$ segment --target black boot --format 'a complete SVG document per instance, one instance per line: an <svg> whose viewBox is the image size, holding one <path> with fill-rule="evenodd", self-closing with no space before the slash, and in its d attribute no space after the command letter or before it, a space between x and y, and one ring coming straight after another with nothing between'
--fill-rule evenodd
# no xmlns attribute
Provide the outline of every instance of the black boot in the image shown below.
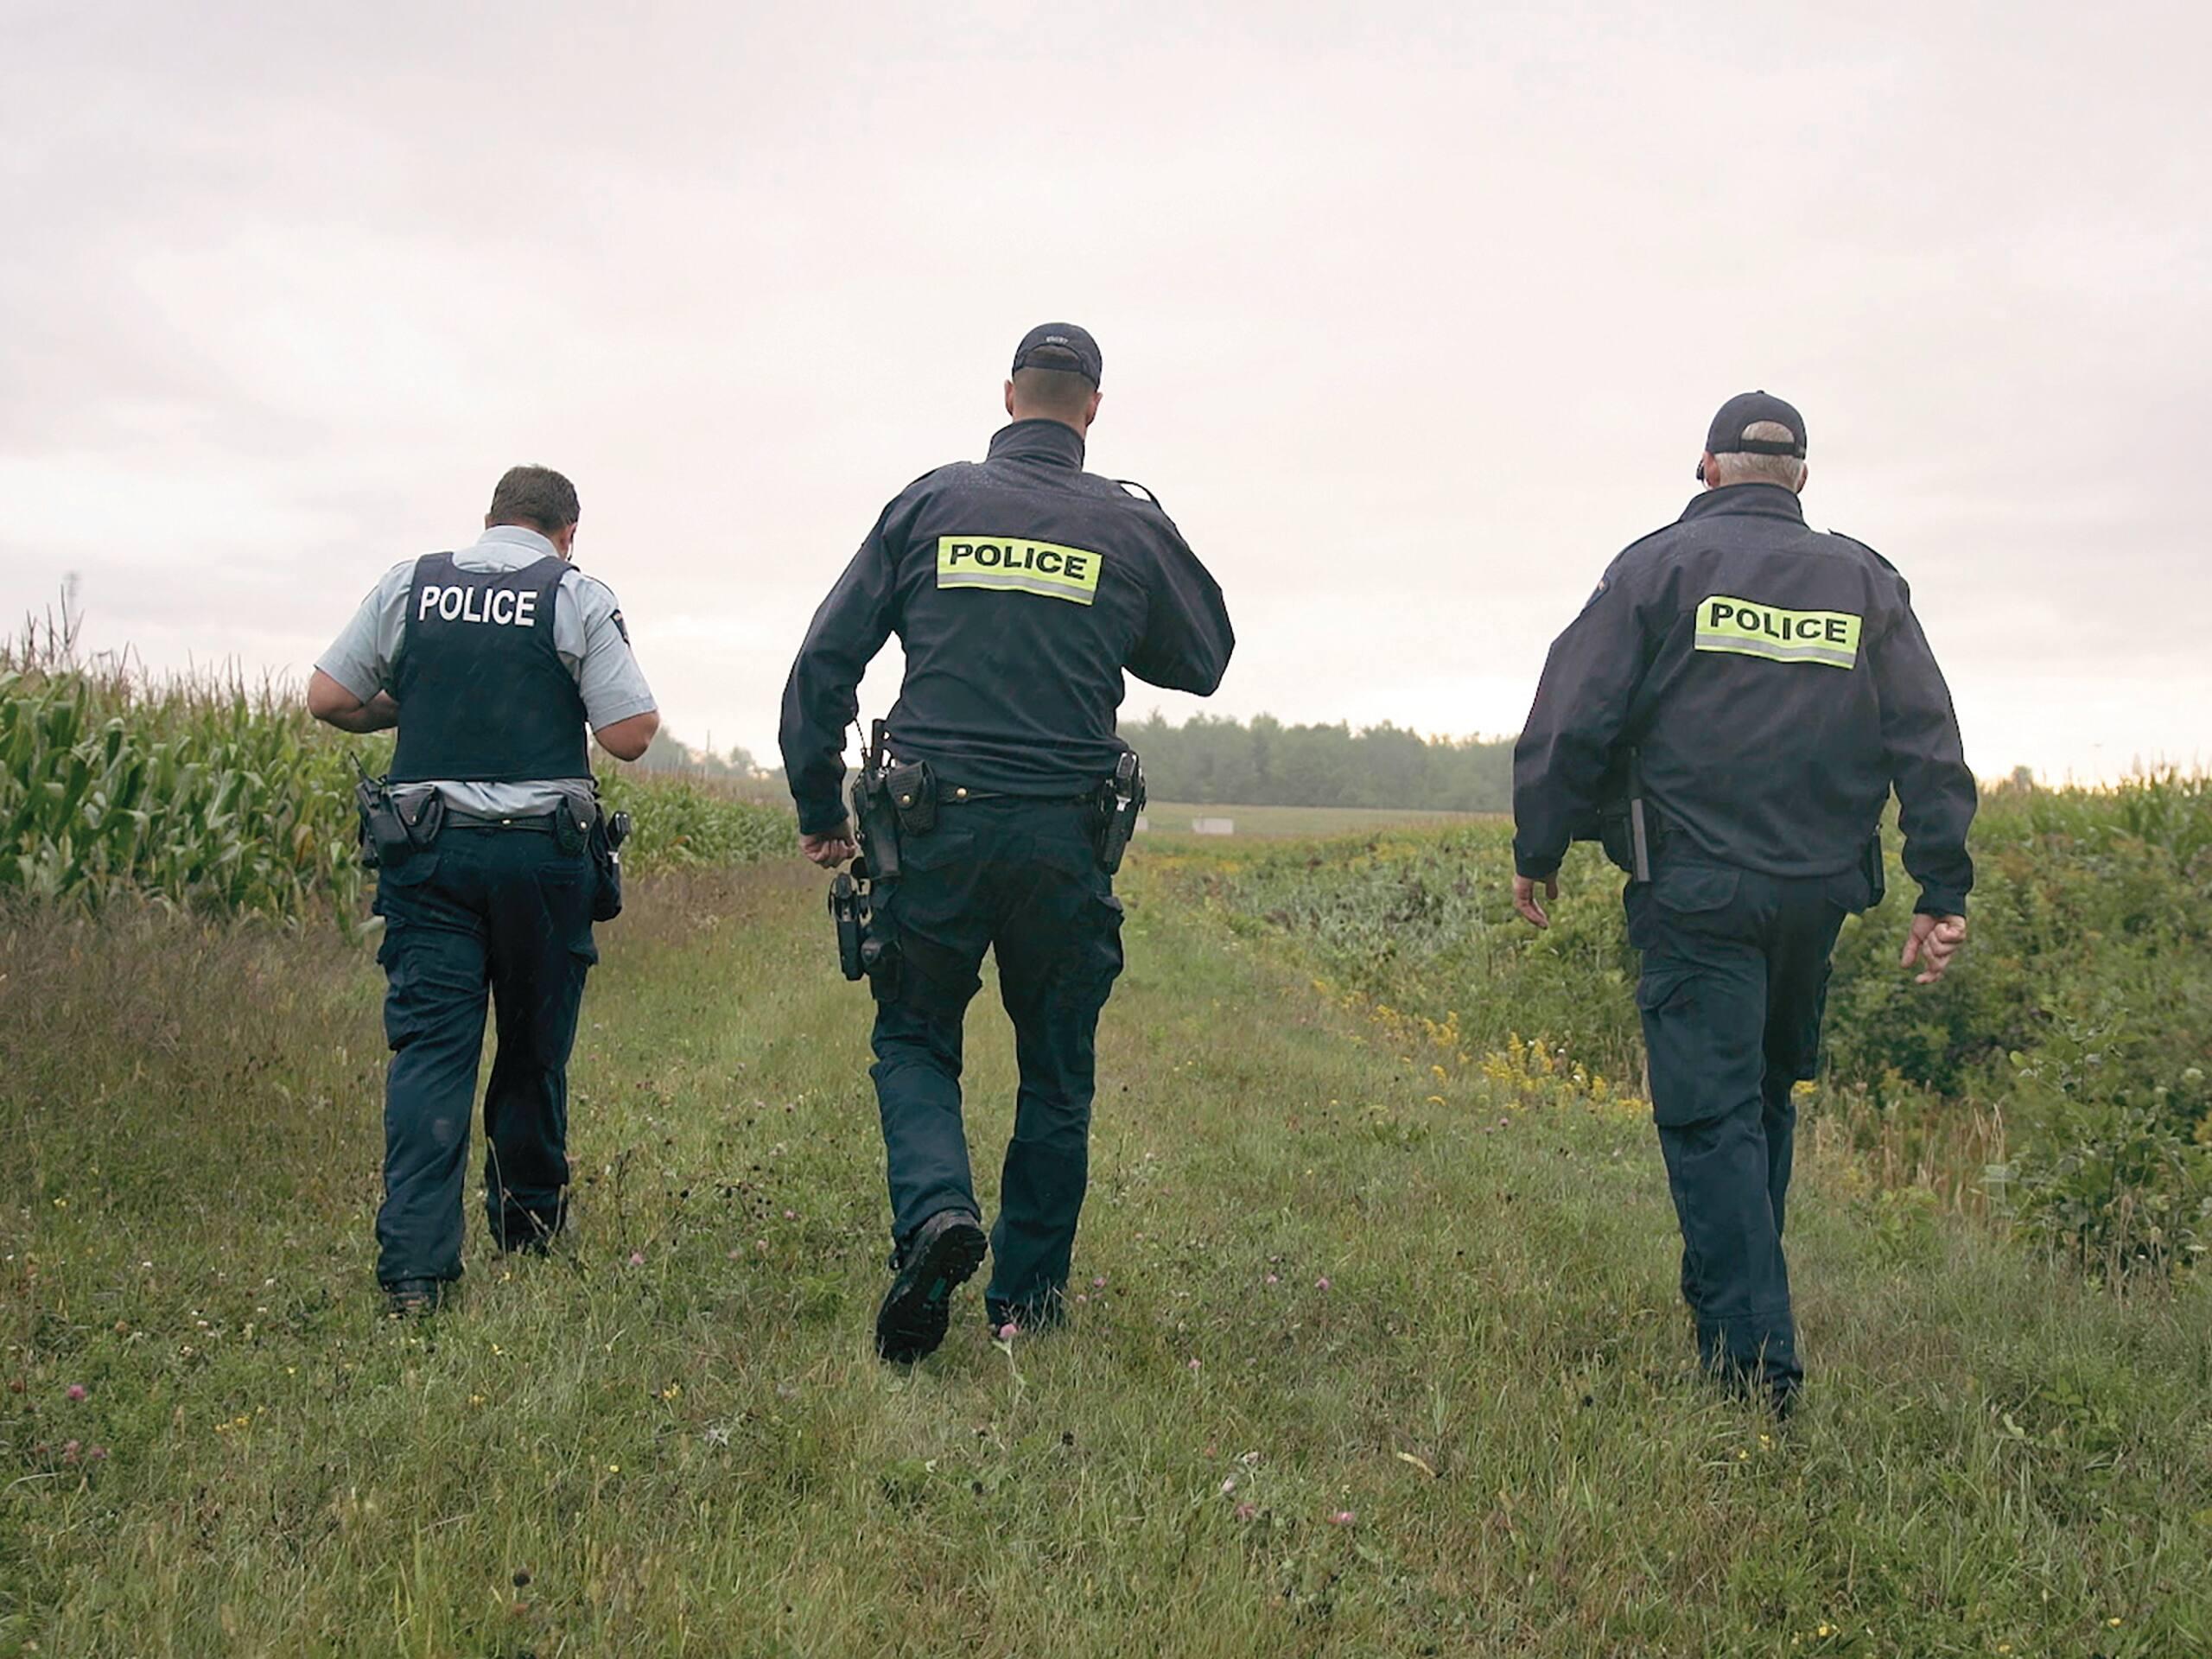
<svg viewBox="0 0 2212 1659"><path fill-rule="evenodd" d="M384 1286L389 1311L393 1317L404 1318L422 1316L435 1312L445 1304L448 1291L448 1282L435 1278L410 1278L392 1281Z"/></svg>
<svg viewBox="0 0 2212 1659"><path fill-rule="evenodd" d="M875 1345L880 1358L906 1365L925 1358L942 1344L949 1325L949 1300L953 1290L974 1274L984 1257L988 1243L976 1216L956 1209L932 1215L916 1231L902 1252L900 1265L878 1314Z"/></svg>

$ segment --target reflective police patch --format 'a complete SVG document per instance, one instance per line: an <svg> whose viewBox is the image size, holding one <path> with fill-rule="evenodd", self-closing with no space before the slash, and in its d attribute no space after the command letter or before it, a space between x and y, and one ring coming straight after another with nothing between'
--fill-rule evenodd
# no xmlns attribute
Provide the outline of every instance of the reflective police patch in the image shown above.
<svg viewBox="0 0 2212 1659"><path fill-rule="evenodd" d="M939 589L976 588L1037 594L1089 606L1094 603L1103 559L1095 551L1022 538L971 536L940 536L938 552L937 585Z"/></svg>
<svg viewBox="0 0 2212 1659"><path fill-rule="evenodd" d="M1808 662L1851 670L1856 663L1863 620L1856 613L1823 611L1796 612L1725 595L1712 595L1700 602L1696 616L1695 650L1752 656L1780 662Z"/></svg>

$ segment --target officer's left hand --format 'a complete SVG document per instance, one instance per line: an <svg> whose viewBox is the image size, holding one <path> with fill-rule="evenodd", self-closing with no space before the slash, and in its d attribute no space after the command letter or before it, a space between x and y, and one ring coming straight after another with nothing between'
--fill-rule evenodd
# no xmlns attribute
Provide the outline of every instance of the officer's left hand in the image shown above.
<svg viewBox="0 0 2212 1659"><path fill-rule="evenodd" d="M1516 909L1522 917L1540 929L1548 927L1548 915L1535 896L1536 880L1516 874L1513 883L1513 897ZM1555 875L1542 879L1545 899L1556 901L1559 895L1559 883Z"/></svg>
<svg viewBox="0 0 2212 1659"><path fill-rule="evenodd" d="M1916 976L1915 982L1924 985L1935 983L1942 978L1967 936L1967 924L1964 916L1948 915L1939 917L1923 912L1914 915L1908 938L1901 955L1900 965L1908 969L1919 963L1924 969Z"/></svg>
<svg viewBox="0 0 2212 1659"><path fill-rule="evenodd" d="M834 868L857 855L858 848L851 835L850 825L847 822L827 834L802 836L802 853L809 860L823 868Z"/></svg>

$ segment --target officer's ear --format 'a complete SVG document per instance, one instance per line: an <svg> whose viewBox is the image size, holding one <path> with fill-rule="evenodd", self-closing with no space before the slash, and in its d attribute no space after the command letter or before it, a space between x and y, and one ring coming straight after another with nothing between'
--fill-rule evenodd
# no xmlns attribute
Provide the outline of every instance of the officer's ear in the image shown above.
<svg viewBox="0 0 2212 1659"><path fill-rule="evenodd" d="M1014 381L1010 378L1005 382L1003 397L1006 412L1011 418L1014 413Z"/></svg>
<svg viewBox="0 0 2212 1659"><path fill-rule="evenodd" d="M1095 390L1090 397L1084 418L1084 429L1086 433L1096 417L1103 398L1103 393Z"/></svg>
<svg viewBox="0 0 2212 1659"><path fill-rule="evenodd" d="M573 547L578 524L572 523L549 537L556 553L564 560L573 559Z"/></svg>
<svg viewBox="0 0 2212 1659"><path fill-rule="evenodd" d="M1698 481L1708 490L1717 487L1715 459L1709 451L1701 454L1695 471L1695 476Z"/></svg>
<svg viewBox="0 0 2212 1659"><path fill-rule="evenodd" d="M1808 465L1801 465L1800 475L1796 486L1796 493L1802 495L1808 483L1810 475Z"/></svg>

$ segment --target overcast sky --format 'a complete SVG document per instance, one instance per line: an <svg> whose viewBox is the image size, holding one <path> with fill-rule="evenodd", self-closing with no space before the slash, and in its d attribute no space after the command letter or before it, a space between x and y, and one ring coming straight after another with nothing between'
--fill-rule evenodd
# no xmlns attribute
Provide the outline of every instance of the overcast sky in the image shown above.
<svg viewBox="0 0 2212 1659"><path fill-rule="evenodd" d="M1877 545L1904 569L1953 686L1977 770L2112 774L2137 757L2212 761L2212 575L2202 500L2212 364L2212 124L2202 85L2212 30L2197 4L1044 5L125 5L0 3L0 618L44 607L76 572L93 647L130 645L156 666L227 660L302 675L382 569L473 538L497 474L524 459L568 471L584 501L579 559L615 585L672 730L772 759L778 693L806 620L886 499L928 467L982 453L1014 340L1047 317L1091 327L1106 358L1092 467L1153 487L1225 588L1241 642L1217 710L1463 733L1517 731L1545 649L1617 549L1680 512L1708 416L1726 394L1761 385L1796 401L1811 429L1810 518ZM1200 706L1133 683L1129 712ZM896 652L865 695L887 707Z"/></svg>

